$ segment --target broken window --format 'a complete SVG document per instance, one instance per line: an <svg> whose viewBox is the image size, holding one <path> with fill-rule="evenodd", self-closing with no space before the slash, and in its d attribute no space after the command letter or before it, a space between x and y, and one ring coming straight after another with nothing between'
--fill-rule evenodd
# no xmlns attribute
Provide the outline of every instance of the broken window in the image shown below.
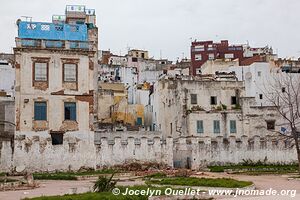
<svg viewBox="0 0 300 200"><path fill-rule="evenodd" d="M263 94L259 94L259 99L263 99Z"/></svg>
<svg viewBox="0 0 300 200"><path fill-rule="evenodd" d="M211 96L210 103L212 105L217 105L217 97L215 96Z"/></svg>
<svg viewBox="0 0 300 200"><path fill-rule="evenodd" d="M234 54L230 53L228 53L224 55L225 59L233 59L234 58Z"/></svg>
<svg viewBox="0 0 300 200"><path fill-rule="evenodd" d="M191 94L191 104L197 104L197 94Z"/></svg>
<svg viewBox="0 0 300 200"><path fill-rule="evenodd" d="M213 129L214 133L220 133L220 121L218 120L214 120L213 123Z"/></svg>
<svg viewBox="0 0 300 200"><path fill-rule="evenodd" d="M237 104L237 100L236 96L232 96L231 99L231 105L236 105Z"/></svg>
<svg viewBox="0 0 300 200"><path fill-rule="evenodd" d="M47 120L47 103L45 102L35 102L34 105L34 120Z"/></svg>
<svg viewBox="0 0 300 200"><path fill-rule="evenodd" d="M200 54L196 54L195 56L195 60L200 61L202 60L202 55Z"/></svg>
<svg viewBox="0 0 300 200"><path fill-rule="evenodd" d="M236 125L236 120L230 120L230 133L236 133L237 132Z"/></svg>
<svg viewBox="0 0 300 200"><path fill-rule="evenodd" d="M63 144L63 132L50 132L51 137L52 141L52 145L59 145Z"/></svg>
<svg viewBox="0 0 300 200"><path fill-rule="evenodd" d="M208 59L210 60L214 60L214 54L212 53L208 55Z"/></svg>
<svg viewBox="0 0 300 200"><path fill-rule="evenodd" d="M48 80L47 75L48 71L47 73L47 63L37 62L35 62L34 65L34 81L46 81Z"/></svg>
<svg viewBox="0 0 300 200"><path fill-rule="evenodd" d="M270 120L266 121L267 125L267 130L275 130L275 120Z"/></svg>
<svg viewBox="0 0 300 200"><path fill-rule="evenodd" d="M203 124L203 120L197 120L197 133L203 133L204 131Z"/></svg>
<svg viewBox="0 0 300 200"><path fill-rule="evenodd" d="M75 64L65 64L63 65L64 71L64 82L76 82L77 80L77 65Z"/></svg>
<svg viewBox="0 0 300 200"><path fill-rule="evenodd" d="M258 71L258 77L261 77L261 71Z"/></svg>
<svg viewBox="0 0 300 200"><path fill-rule="evenodd" d="M65 120L69 120L76 121L76 103L70 102L65 102L64 105L65 116Z"/></svg>

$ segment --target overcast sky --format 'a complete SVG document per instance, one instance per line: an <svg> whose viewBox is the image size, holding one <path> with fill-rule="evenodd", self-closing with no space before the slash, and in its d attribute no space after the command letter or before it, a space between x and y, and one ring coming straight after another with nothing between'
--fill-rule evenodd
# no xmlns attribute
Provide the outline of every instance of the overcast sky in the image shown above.
<svg viewBox="0 0 300 200"><path fill-rule="evenodd" d="M252 47L270 45L282 57L300 57L300 0L1 0L0 13L1 18L0 23L0 52L11 52L14 45L14 39L17 35L17 28L15 24L16 20L22 16L31 16L34 21L40 21L47 22L51 21L52 14L64 14L65 6L79 4L85 5L89 8L96 8L97 24L99 28L99 49L106 50L110 49L115 54L122 54L126 53L128 47L144 49L148 50L151 56L158 58L161 56L175 61L177 57L189 56L189 48L191 39L204 40L214 40L219 41L223 39L228 39L230 43L243 44L249 42Z"/></svg>

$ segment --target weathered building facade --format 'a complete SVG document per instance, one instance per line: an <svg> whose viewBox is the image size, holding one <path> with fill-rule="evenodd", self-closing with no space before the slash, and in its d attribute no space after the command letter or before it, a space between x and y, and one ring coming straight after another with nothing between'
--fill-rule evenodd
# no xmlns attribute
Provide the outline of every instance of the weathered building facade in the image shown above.
<svg viewBox="0 0 300 200"><path fill-rule="evenodd" d="M73 6L66 9L65 21L48 23L32 22L19 22L18 26L19 32L14 50L15 56L16 80L16 117L15 121L16 125L15 142L14 165L19 166L33 167L34 169L45 168L40 165L47 165L50 169L77 168L83 165L93 167L92 162L87 158L86 154L92 148L94 129L93 130L94 114L94 93L95 75L94 66L97 61L98 35L97 27L92 23L86 9L79 6ZM41 148L38 152L34 144L38 144ZM68 153L73 152L73 155ZM82 21L85 23L78 23Z"/></svg>

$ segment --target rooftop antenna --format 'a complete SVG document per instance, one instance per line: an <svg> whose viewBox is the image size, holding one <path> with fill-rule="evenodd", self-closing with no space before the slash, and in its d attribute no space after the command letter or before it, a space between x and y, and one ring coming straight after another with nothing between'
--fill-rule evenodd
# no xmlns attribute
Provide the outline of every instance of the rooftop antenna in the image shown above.
<svg viewBox="0 0 300 200"><path fill-rule="evenodd" d="M160 59L162 59L162 50L160 50Z"/></svg>
<svg viewBox="0 0 300 200"><path fill-rule="evenodd" d="M29 22L32 22L32 17L30 16L21 16L21 18L25 18L25 20L27 23L29 18Z"/></svg>

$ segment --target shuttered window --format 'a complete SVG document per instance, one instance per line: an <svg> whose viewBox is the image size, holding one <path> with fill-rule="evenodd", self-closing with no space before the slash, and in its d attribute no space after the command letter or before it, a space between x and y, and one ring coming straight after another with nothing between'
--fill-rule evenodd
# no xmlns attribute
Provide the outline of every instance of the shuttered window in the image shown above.
<svg viewBox="0 0 300 200"><path fill-rule="evenodd" d="M37 81L47 81L47 63L41 63L37 62L35 63L34 64L34 80Z"/></svg>
<svg viewBox="0 0 300 200"><path fill-rule="evenodd" d="M45 102L35 102L34 105L34 120L47 120L47 103Z"/></svg>
<svg viewBox="0 0 300 200"><path fill-rule="evenodd" d="M65 120L71 120L76 121L76 103L70 102L65 102L64 104L65 116Z"/></svg>
<svg viewBox="0 0 300 200"><path fill-rule="evenodd" d="M204 132L203 125L203 121L201 120L197 120L197 133L203 133Z"/></svg>
<svg viewBox="0 0 300 200"><path fill-rule="evenodd" d="M214 119L213 124L214 133L220 133L220 121L219 120L215 120Z"/></svg>
<svg viewBox="0 0 300 200"><path fill-rule="evenodd" d="M230 133L236 133L237 132L236 125L236 121L234 120L230 120Z"/></svg>
<svg viewBox="0 0 300 200"><path fill-rule="evenodd" d="M64 81L67 82L76 82L77 80L77 65L75 64L64 64Z"/></svg>
<svg viewBox="0 0 300 200"><path fill-rule="evenodd" d="M191 94L191 104L197 104L197 94Z"/></svg>

